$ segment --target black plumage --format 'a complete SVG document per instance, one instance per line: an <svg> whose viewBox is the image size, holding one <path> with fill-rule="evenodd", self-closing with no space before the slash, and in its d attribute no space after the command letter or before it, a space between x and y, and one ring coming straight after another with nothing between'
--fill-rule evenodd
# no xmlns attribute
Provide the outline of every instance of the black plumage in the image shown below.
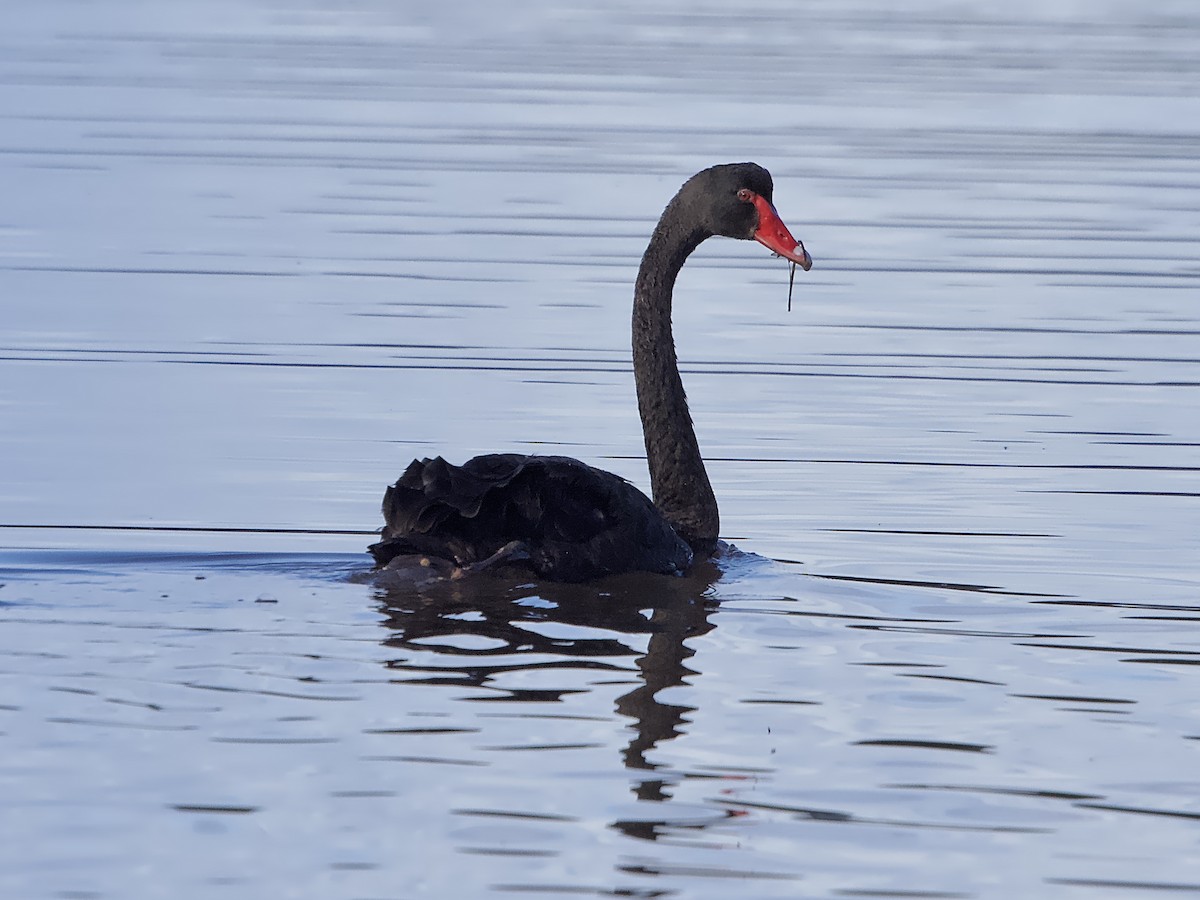
<svg viewBox="0 0 1200 900"><path fill-rule="evenodd" d="M500 564L522 566L541 579L576 582L624 572L683 573L697 557L708 557L716 548L719 523L717 504L701 456L679 372L671 327L672 295L676 276L692 250L713 235L757 241L808 270L812 260L779 218L772 204L773 183L769 172L751 162L710 167L688 180L666 207L650 239L635 284L632 329L633 365L654 501L622 478L566 457L489 453L455 467L440 457L413 461L384 497L382 539L369 548L379 566L427 565L437 574L466 575Z"/></svg>
<svg viewBox="0 0 1200 900"><path fill-rule="evenodd" d="M537 576L560 581L582 581L617 572L634 571L680 574L691 564L693 553L640 490L617 476L567 457L492 454L475 457L460 467L439 458L414 460L398 481L386 491L383 507L386 524L381 541L370 548L378 564L385 565L400 555L424 555L450 560L462 568L479 564L511 548L498 562L523 563Z"/></svg>

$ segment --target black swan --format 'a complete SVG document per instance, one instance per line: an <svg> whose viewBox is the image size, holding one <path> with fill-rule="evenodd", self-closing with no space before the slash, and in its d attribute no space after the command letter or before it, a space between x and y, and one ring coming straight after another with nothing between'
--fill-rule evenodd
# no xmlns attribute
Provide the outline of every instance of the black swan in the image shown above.
<svg viewBox="0 0 1200 900"><path fill-rule="evenodd" d="M683 574L695 558L711 556L718 544L718 507L701 456L678 367L670 320L675 279L689 254L711 235L754 240L808 270L812 259L779 218L772 203L773 181L768 171L752 162L713 166L689 178L666 207L645 250L635 284L632 323L633 366L654 502L624 479L570 458L509 453L480 455L457 467L441 458L414 460L384 496L382 539L368 548L380 567L421 565L462 577L500 564L521 566L540 579L572 583L624 572Z"/></svg>

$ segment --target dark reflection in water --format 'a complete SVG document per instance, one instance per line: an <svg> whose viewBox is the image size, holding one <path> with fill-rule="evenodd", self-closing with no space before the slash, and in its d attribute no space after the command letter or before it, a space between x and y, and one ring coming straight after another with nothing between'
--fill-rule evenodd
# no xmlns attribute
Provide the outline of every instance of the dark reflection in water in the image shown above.
<svg viewBox="0 0 1200 900"><path fill-rule="evenodd" d="M538 702L561 699L568 690L500 688L491 683L496 674L560 669L610 671L622 678L632 670L612 660L631 659L636 667L636 687L616 699L615 711L631 720L632 736L620 755L626 768L654 772L658 767L646 757L655 747L680 735L694 708L662 702L657 694L699 673L685 665L694 652L686 640L711 632L717 604L710 591L722 572L709 562L683 578L637 574L620 576L585 585L516 583L487 577L435 583L419 591L408 588L381 588L377 595L386 616L382 624L392 632L383 645L412 652L414 656L387 662L390 670L414 674L406 683L471 685L499 692L488 701ZM641 800L666 800L671 797L666 780L648 777L635 783L634 794ZM605 636L549 636L538 629L547 623L601 630ZM619 635L648 635L644 653ZM463 637L482 639L486 647L463 647ZM447 661L446 665L430 665L428 654Z"/></svg>

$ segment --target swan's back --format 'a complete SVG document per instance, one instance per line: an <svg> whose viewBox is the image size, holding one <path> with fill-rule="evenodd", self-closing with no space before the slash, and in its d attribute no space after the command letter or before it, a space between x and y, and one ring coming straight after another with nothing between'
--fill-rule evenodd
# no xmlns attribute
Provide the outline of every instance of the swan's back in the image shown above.
<svg viewBox="0 0 1200 900"><path fill-rule="evenodd" d="M441 458L414 460L397 482L386 491L383 506L385 525L380 542L369 547L379 566L401 555L418 554L468 566L486 560L517 541L523 552L517 556L538 577L559 581L579 581L632 570L678 575L689 567L693 552L643 493L621 478L567 457L490 454L474 458L458 467Z"/></svg>

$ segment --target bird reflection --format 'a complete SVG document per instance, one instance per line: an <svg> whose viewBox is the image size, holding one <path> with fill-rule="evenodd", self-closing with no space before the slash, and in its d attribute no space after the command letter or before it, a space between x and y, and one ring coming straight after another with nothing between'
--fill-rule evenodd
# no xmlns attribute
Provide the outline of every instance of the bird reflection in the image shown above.
<svg viewBox="0 0 1200 900"><path fill-rule="evenodd" d="M499 576L440 581L416 587L411 584L378 587L377 595L389 634L383 645L410 653L386 663L390 669L411 674L408 683L474 686L495 692L495 701L553 701L582 689L548 687L502 687L492 682L500 674L555 669L607 669L626 677L631 669L621 661L633 657L638 685L617 699L616 712L632 721L632 736L621 756L627 769L654 772L658 767L647 758L655 747L682 734L692 707L661 702L659 693L698 673L686 666L694 651L686 642L711 630L710 616L717 606L708 591L721 575L715 564L698 565L686 578L631 573L585 584L536 584L515 582ZM649 777L635 782L634 793L641 800L669 800L667 780ZM583 627L580 633L545 634L544 623ZM624 636L650 635L644 653Z"/></svg>

